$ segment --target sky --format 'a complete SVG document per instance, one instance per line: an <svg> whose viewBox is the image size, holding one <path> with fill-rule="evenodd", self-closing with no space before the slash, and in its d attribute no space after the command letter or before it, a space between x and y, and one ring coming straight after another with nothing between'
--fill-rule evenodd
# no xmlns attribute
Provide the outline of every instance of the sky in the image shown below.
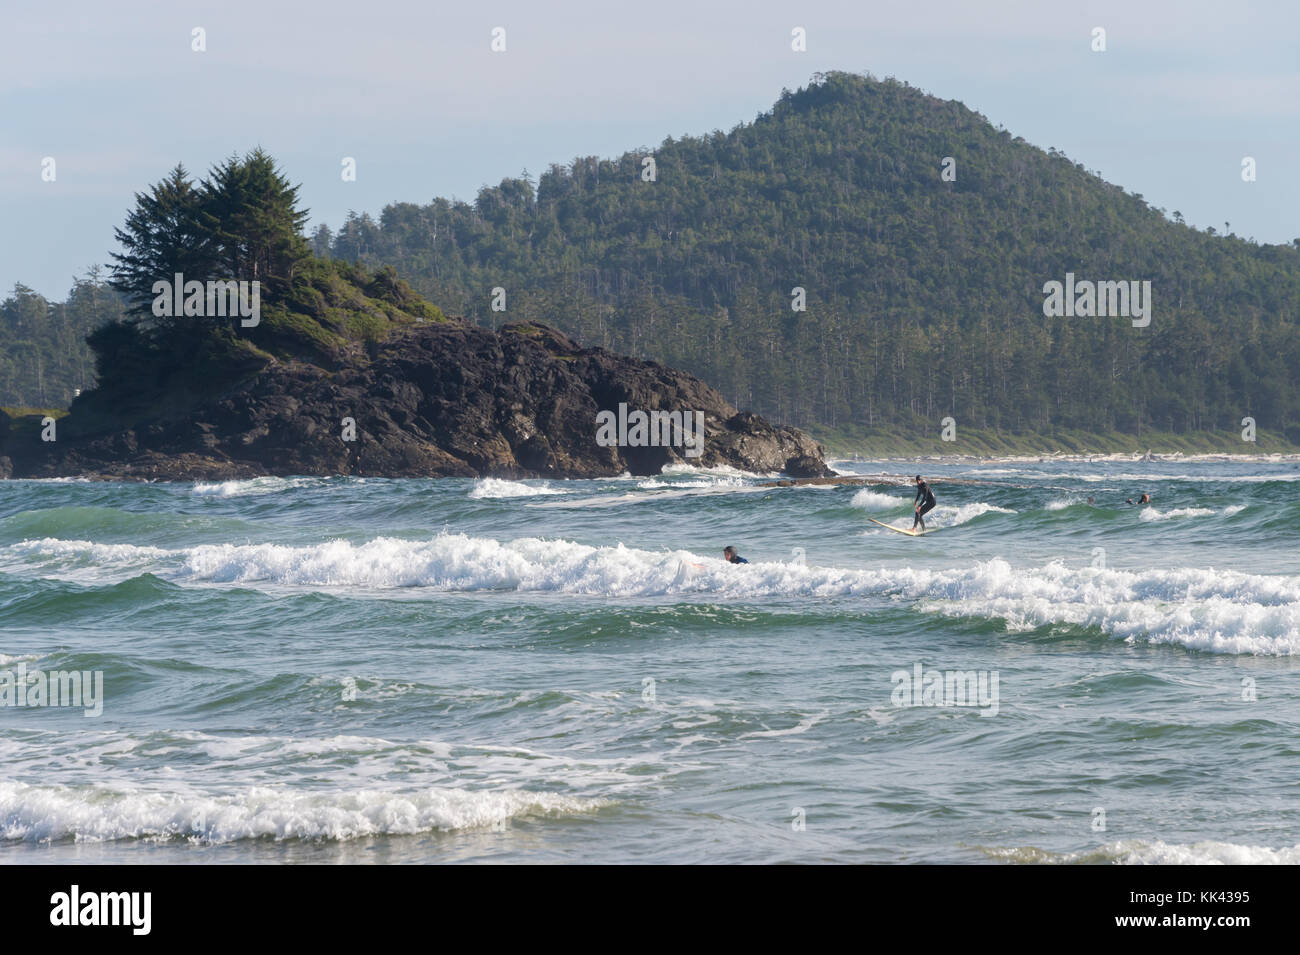
<svg viewBox="0 0 1300 955"><path fill-rule="evenodd" d="M898 78L942 98L958 100L1036 146L1059 148L1077 163L1193 224L1277 244L1300 238L1300 3L1167 0L1083 3L1051 0L870 2L708 2L594 3L315 0L311 3L63 0L59 4L9 3L0 16L0 296L19 282L60 301L91 264L105 265L132 199L182 161L195 174L260 144L278 160L311 211L309 228L340 225L350 209L377 216L387 203L448 197L472 200L481 186L587 155L610 157L675 136L730 129L770 108L784 87L796 89L818 71L843 70ZM791 30L806 30L807 51L791 50ZM1255 159L1256 181L1242 181L1242 158ZM356 181L341 178L344 156L356 160ZM505 29L505 52L491 50L496 27ZM1105 31L1105 52L1092 50L1097 27ZM201 29L206 50L195 51L194 30Z"/></svg>

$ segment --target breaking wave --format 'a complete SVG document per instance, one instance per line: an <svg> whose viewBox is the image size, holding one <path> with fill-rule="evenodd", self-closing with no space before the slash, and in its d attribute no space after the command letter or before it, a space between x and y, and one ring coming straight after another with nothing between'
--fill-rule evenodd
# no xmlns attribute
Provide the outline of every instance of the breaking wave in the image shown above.
<svg viewBox="0 0 1300 955"><path fill-rule="evenodd" d="M913 599L923 611L1001 620L1012 632L1059 624L1100 631L1129 641L1176 645L1214 653L1291 655L1300 651L1300 577L1197 568L1133 570L1070 567L1058 562L1039 567L1020 567L998 558L958 568L883 567L877 570L824 567L751 557L751 564L737 566L686 551L651 552L618 545L595 547L564 540L525 538L506 542L445 532L422 542L382 537L358 544L337 540L311 545L225 544L176 549L49 539L28 541L0 548L0 558L37 565L43 574L61 570L105 576L148 572L178 582L375 591L399 588L426 588L442 591L515 590L619 598L657 597L722 599L883 597ZM986 504L952 508L954 520L993 510Z"/></svg>
<svg viewBox="0 0 1300 955"><path fill-rule="evenodd" d="M271 787L255 787L236 795L201 796L139 791L122 791L101 787L32 786L20 783L0 783L0 840L34 842L102 842L127 839L165 841L173 839L215 844L251 839L340 841L375 836L485 828L519 817L572 815L599 809L609 801L522 790L474 791L450 788L433 788L410 792L363 790L336 792L293 792Z"/></svg>
<svg viewBox="0 0 1300 955"><path fill-rule="evenodd" d="M536 486L514 481L492 478L484 478L477 481L467 495L471 499L490 499L526 497L544 495L563 495L566 491L545 485Z"/></svg>
<svg viewBox="0 0 1300 955"><path fill-rule="evenodd" d="M1171 844L1160 841L1127 840L1103 845L1093 849L1067 853L1052 852L1031 847L1003 848L982 848L985 854L1000 861L1024 864L1109 864L1134 865L1300 865L1300 845L1275 849L1267 847L1208 841L1191 844Z"/></svg>

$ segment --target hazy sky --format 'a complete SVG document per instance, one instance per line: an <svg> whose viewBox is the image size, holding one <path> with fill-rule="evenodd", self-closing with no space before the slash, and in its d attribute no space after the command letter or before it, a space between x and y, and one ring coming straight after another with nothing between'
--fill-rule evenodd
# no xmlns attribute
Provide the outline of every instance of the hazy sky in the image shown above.
<svg viewBox="0 0 1300 955"><path fill-rule="evenodd" d="M611 156L673 136L730 128L770 107L783 88L804 85L813 72L837 69L895 76L943 98L957 99L1041 148L1055 146L1089 169L1194 223L1271 243L1300 238L1300 4L1134 0L1116 3L957 0L748 2L415 2L320 0L301 5L262 0L15 3L0 12L0 296L18 280L61 300L76 273L107 258L132 197L181 161L197 174L228 154L262 144L302 188L313 222L338 226L349 209L377 214L386 203L449 196L472 199L481 185L584 155ZM355 156L358 181L341 182L340 161ZM808 52L791 51L791 29L806 28ZM491 53L491 30L505 27L507 52ZM1242 182L1242 157L1256 159L1258 181ZM1091 30L1106 29L1107 52L1091 52ZM206 30L206 53L191 50L193 28ZM55 182L41 180L43 157L55 158Z"/></svg>

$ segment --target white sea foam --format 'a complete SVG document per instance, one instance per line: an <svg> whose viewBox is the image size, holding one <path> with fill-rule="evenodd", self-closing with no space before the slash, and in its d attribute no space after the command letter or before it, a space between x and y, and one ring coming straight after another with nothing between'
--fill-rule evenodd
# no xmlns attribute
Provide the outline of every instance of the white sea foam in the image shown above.
<svg viewBox="0 0 1300 955"><path fill-rule="evenodd" d="M1059 623L1091 627L1132 642L1171 644L1217 653L1290 655L1300 653L1300 578L1187 568L1136 572L1116 569L1070 568L1058 563L1039 568L1019 569L998 558L963 571L915 572L916 580L907 590L923 599L923 606L952 616L982 616L1002 619L1012 631Z"/></svg>
<svg viewBox="0 0 1300 955"><path fill-rule="evenodd" d="M1120 864L1165 865L1169 864L1188 865L1300 865L1300 845L1275 849L1269 847L1210 841L1203 841L1188 845L1180 844L1168 844L1161 841L1147 842L1132 841L1115 843L1107 847Z"/></svg>
<svg viewBox="0 0 1300 955"><path fill-rule="evenodd" d="M21 662L34 662L42 658L34 654L27 654L11 655L0 652L0 666L6 667Z"/></svg>
<svg viewBox="0 0 1300 955"><path fill-rule="evenodd" d="M911 500L908 496L885 494L871 490L866 489L856 492L850 502L852 506L872 511L903 508L909 505Z"/></svg>
<svg viewBox="0 0 1300 955"><path fill-rule="evenodd" d="M1156 482L1217 483L1241 483L1292 482L1300 480L1300 474L1208 475L1197 475L1185 473L1175 474L1166 474L1155 472L1141 474L1135 473L1121 473L1113 474L1090 472L1062 472L1052 475L1043 475L1058 478L1067 478L1091 483L1104 482L1112 483L1137 484L1139 494L1145 484L1148 488Z"/></svg>
<svg viewBox="0 0 1300 955"><path fill-rule="evenodd" d="M249 493L255 493L251 481L230 480L222 482L214 483L199 482L194 485L191 493L196 496L213 497L227 497L242 496Z"/></svg>
<svg viewBox="0 0 1300 955"><path fill-rule="evenodd" d="M467 496L471 499L486 499L509 498L566 494L564 490L546 485L531 485L520 482L491 478L477 480Z"/></svg>
<svg viewBox="0 0 1300 955"><path fill-rule="evenodd" d="M707 467L678 462L664 465L661 470L661 474L666 476L675 475L699 476L706 475L728 478L772 478L779 477L779 472L750 472L726 465Z"/></svg>
<svg viewBox="0 0 1300 955"><path fill-rule="evenodd" d="M480 791L438 787L408 792L373 790L313 793L259 786L234 795L203 795L117 790L101 787L30 786L22 783L0 782L0 840L39 842L67 840L95 842L129 839L163 840L180 839L204 843L224 843L247 839L345 840L373 836L484 828L518 817L571 815L600 809L608 801L513 789Z"/></svg>
<svg viewBox="0 0 1300 955"><path fill-rule="evenodd" d="M768 492L770 488L734 479L720 479L715 481L658 482L654 481L642 481L638 483L638 491L619 494L604 494L578 498L567 496L564 500L533 503L528 507L547 509L611 509L626 505L705 496Z"/></svg>
<svg viewBox="0 0 1300 955"><path fill-rule="evenodd" d="M958 526L988 513L1005 514L1016 514L1015 510L1001 507L984 502L974 502L960 505L937 505L925 518L928 527L936 528Z"/></svg>
<svg viewBox="0 0 1300 955"><path fill-rule="evenodd" d="M934 528L958 526L987 513L1013 514L1017 511L982 502L973 502L960 505L939 505L926 515L927 526ZM851 501L852 506L875 512L890 509L912 511L913 496L885 494L871 490L861 490L855 494Z"/></svg>
<svg viewBox="0 0 1300 955"><path fill-rule="evenodd" d="M68 540L53 538L44 538L37 540L26 540L0 548L0 555L16 557L41 562L62 562L76 564L114 565L124 569L135 567L147 567L152 563L166 560L179 552L156 547L127 544L106 544L80 540Z"/></svg>
<svg viewBox="0 0 1300 955"><path fill-rule="evenodd" d="M38 485L47 484L84 484L99 483L94 479L83 477L55 477L51 478L10 478L5 480L12 484L34 484Z"/></svg>
<svg viewBox="0 0 1300 955"><path fill-rule="evenodd" d="M306 477L301 478L259 477L250 479L230 480L215 483L203 482L194 483L191 493L196 496L228 498L276 493L323 483L327 479Z"/></svg>
<svg viewBox="0 0 1300 955"><path fill-rule="evenodd" d="M1148 522L1190 517L1198 517L1215 515L1228 516L1235 515L1245 509L1245 505L1231 505L1220 510L1202 507L1194 507L1176 508L1165 511L1161 511L1154 507L1145 507L1139 514L1140 520Z"/></svg>
<svg viewBox="0 0 1300 955"><path fill-rule="evenodd" d="M653 478L639 481L636 487L649 490L692 488L735 488L748 486L746 480L735 476L715 476L701 479L665 481Z"/></svg>
<svg viewBox="0 0 1300 955"><path fill-rule="evenodd" d="M565 540L523 539L506 542L446 532L424 542L380 537L358 545L338 540L313 545L225 544L174 550L46 539L0 548L0 557L19 555L39 563L44 574L56 558L83 568L86 561L99 562L106 572L123 565L136 572L142 568L180 582L375 591L399 588L426 588L449 591L513 590L622 598L663 596L725 598L889 596L917 600L922 609L957 616L980 616L1003 620L1011 631L1058 623L1092 628L1129 641L1179 645L1212 653L1300 654L1300 577L1193 568L1130 570L1068 567L1059 562L1040 567L1016 567L999 558L960 568L935 569L904 567L858 570L761 560L762 554L750 554L751 564L734 565L685 551L653 552L618 546L594 547ZM986 504L953 507L953 520L985 512Z"/></svg>
<svg viewBox="0 0 1300 955"><path fill-rule="evenodd" d="M800 735L807 732L823 720L828 715L827 711L803 718L793 727L781 729L768 729L740 734L736 739L766 737L781 737L795 735Z"/></svg>
<svg viewBox="0 0 1300 955"><path fill-rule="evenodd" d="M1204 841L1191 844L1172 844L1161 841L1123 840L1080 851L1065 853L1052 852L1030 847L983 849L988 856L1013 863L1084 864L1103 862L1128 865L1300 865L1300 845L1275 849L1269 847L1212 841Z"/></svg>

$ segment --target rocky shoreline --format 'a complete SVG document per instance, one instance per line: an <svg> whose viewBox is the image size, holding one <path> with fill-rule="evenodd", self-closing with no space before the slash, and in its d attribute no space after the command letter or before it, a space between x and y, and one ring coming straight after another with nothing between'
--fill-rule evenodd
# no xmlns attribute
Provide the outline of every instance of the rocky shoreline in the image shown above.
<svg viewBox="0 0 1300 955"><path fill-rule="evenodd" d="M797 429L777 426L730 405L716 390L688 374L595 348L582 348L557 330L538 323L511 324L496 332L456 320L406 328L334 367L298 360L273 360L247 378L187 408L165 407L123 423L106 397L92 390L78 399L54 427L54 440L43 440L41 416L12 419L0 412L0 477L191 481L301 475L360 475L378 477L596 478L622 474L653 475L672 463L810 478L829 476L821 445ZM620 442L598 441L598 414L625 411L678 413L673 422L703 420L702 437L693 445L674 429L620 432Z"/></svg>

